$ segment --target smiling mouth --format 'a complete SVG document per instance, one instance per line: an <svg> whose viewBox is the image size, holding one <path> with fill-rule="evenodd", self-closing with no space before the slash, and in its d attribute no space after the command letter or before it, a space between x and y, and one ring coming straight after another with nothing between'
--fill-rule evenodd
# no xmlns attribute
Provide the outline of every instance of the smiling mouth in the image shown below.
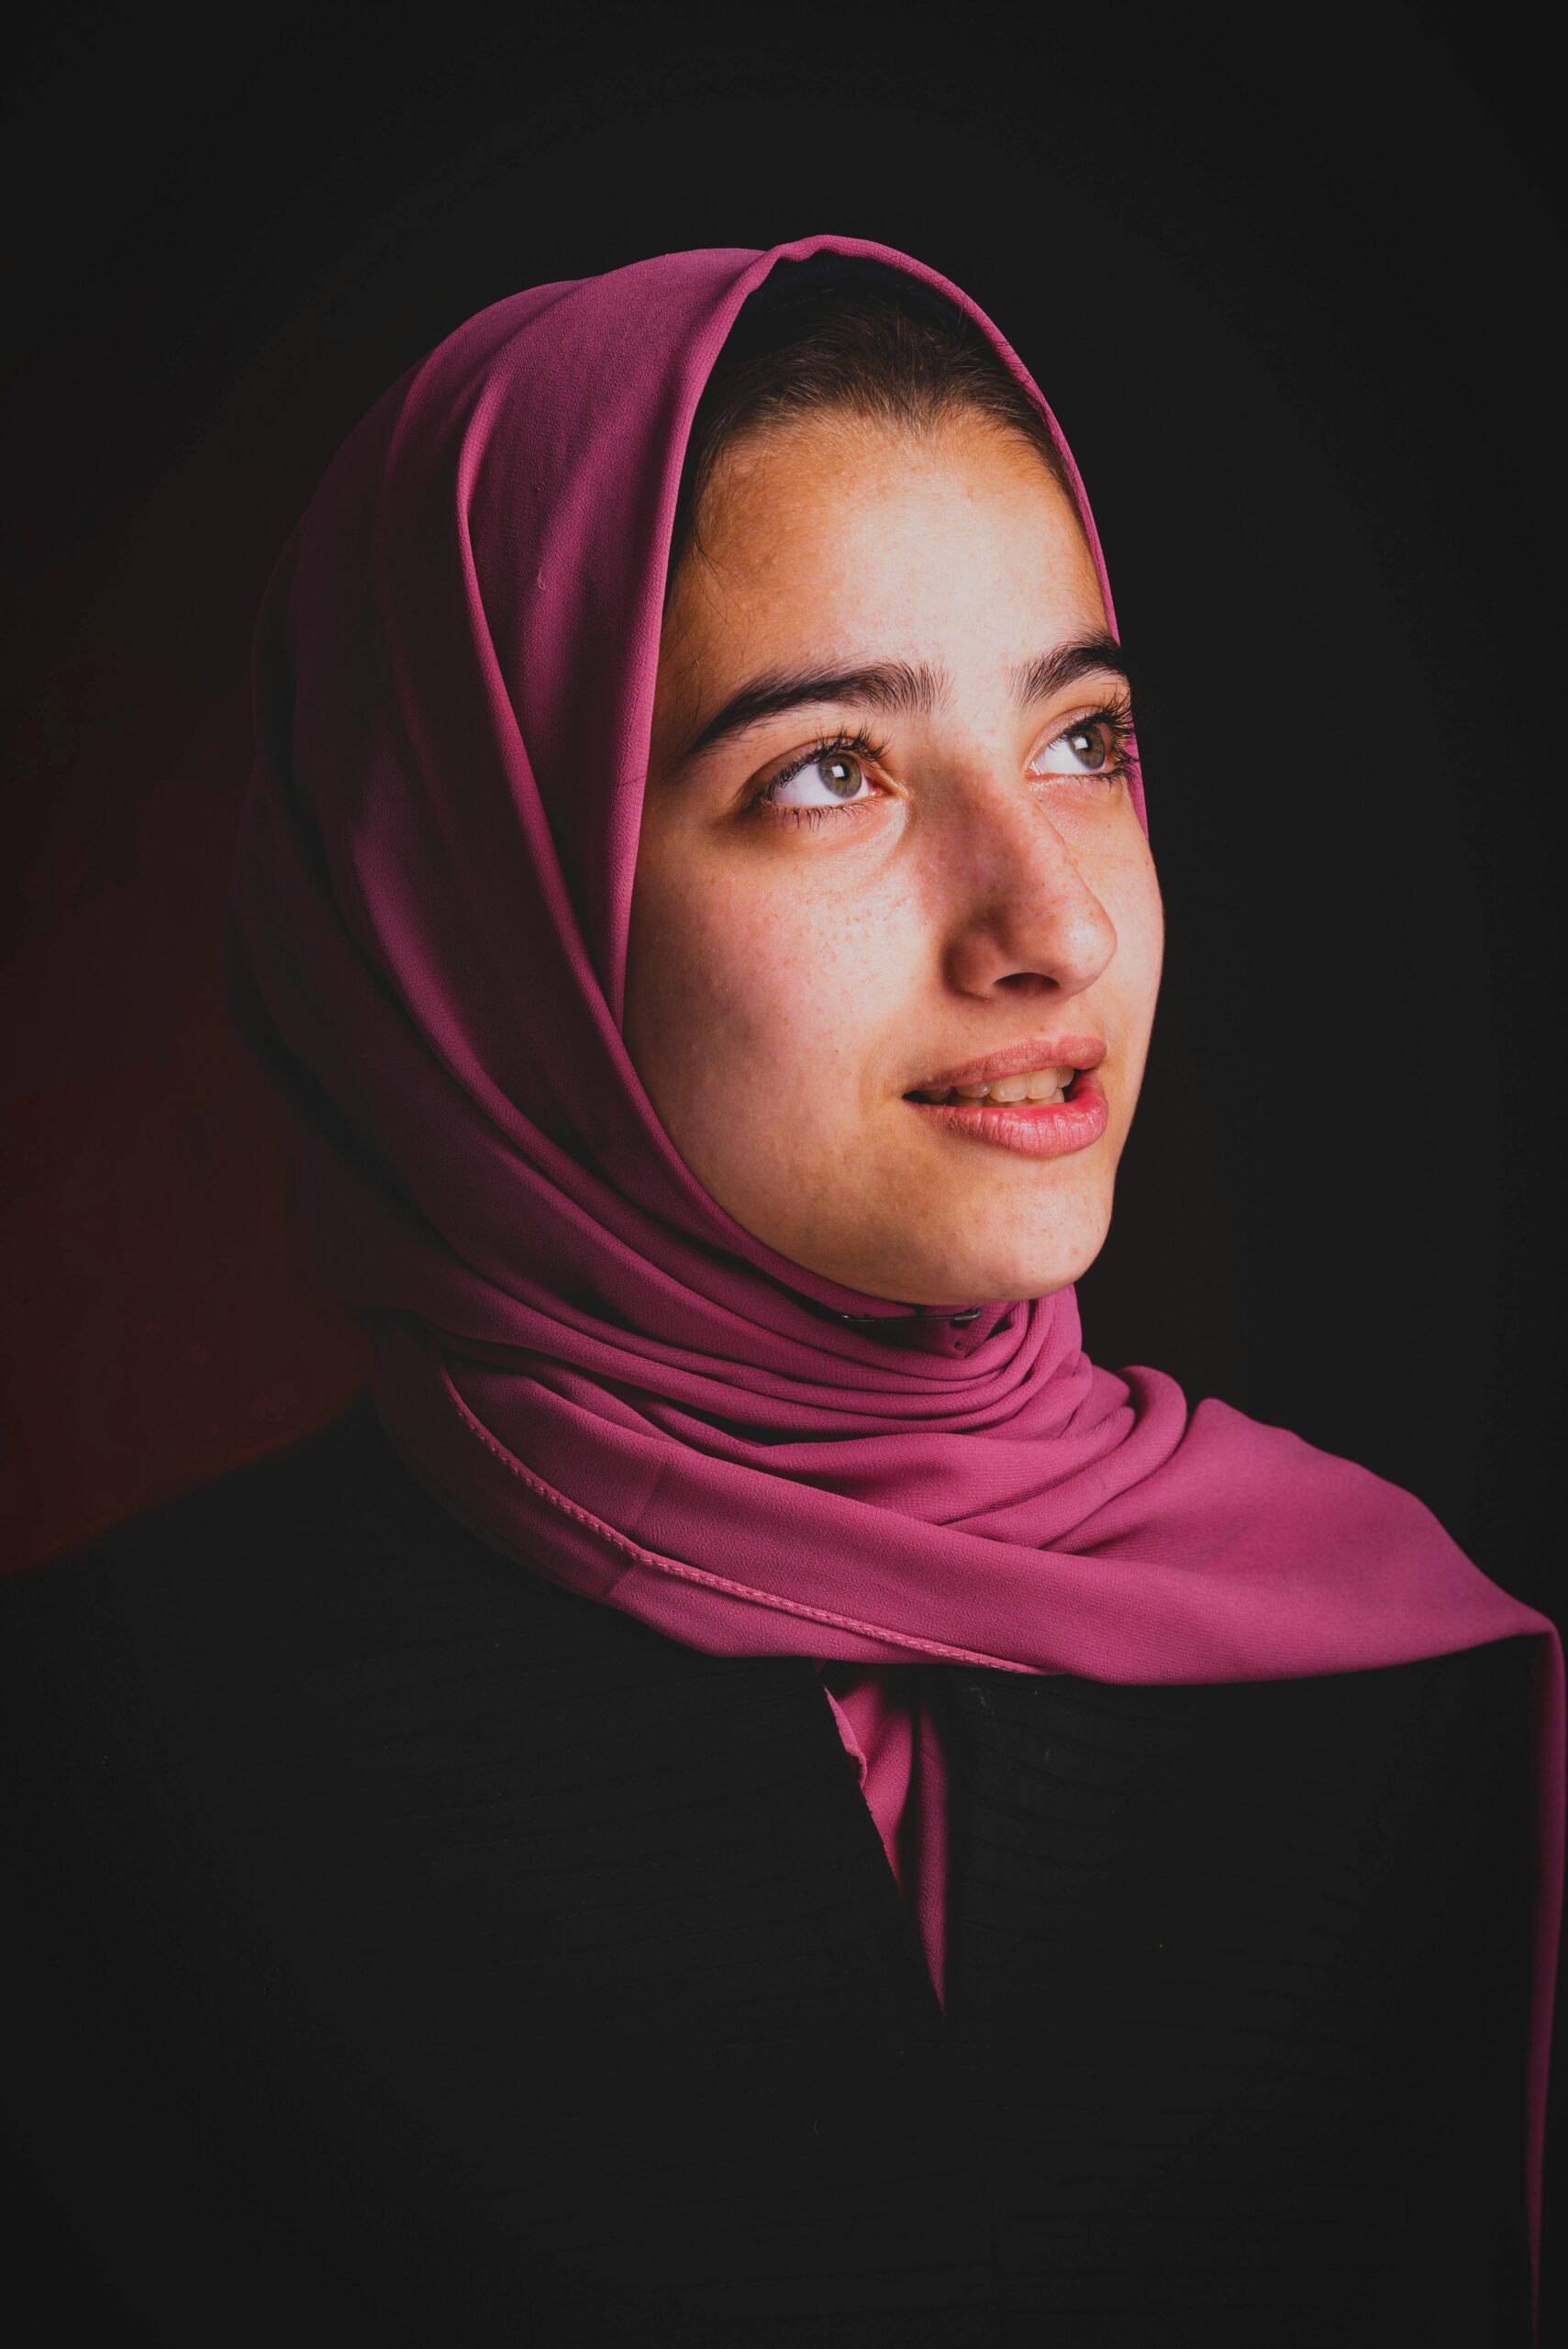
<svg viewBox="0 0 1568 2349"><path fill-rule="evenodd" d="M1109 1126L1109 1103L1096 1074L1103 1045L1085 1067L1057 1061L1044 1067L939 1087L929 1085L912 1089L903 1098L922 1112L931 1129L973 1144L988 1145L1036 1160L1060 1159L1088 1149L1105 1137Z"/></svg>

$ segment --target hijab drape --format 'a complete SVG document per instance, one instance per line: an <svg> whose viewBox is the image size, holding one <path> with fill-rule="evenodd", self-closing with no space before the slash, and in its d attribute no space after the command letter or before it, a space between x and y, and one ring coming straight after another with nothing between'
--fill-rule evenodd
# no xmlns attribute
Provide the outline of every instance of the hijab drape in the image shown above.
<svg viewBox="0 0 1568 2349"><path fill-rule="evenodd" d="M926 1659L1145 1684L1288 1677L1413 1662L1525 1632L1537 1635L1538 1889L1529 2188L1537 2233L1546 2056L1561 1898L1563 1665L1554 1627L1483 1576L1419 1501L1365 1470L1140 1367L1112 1375L1085 1358L1073 1292L985 1308L967 1322L843 1289L778 1256L739 1227L695 1182L661 1127L622 1043L627 938L673 512L693 411L738 310L771 273L822 253L881 264L955 304L1038 401L1040 393L998 330L961 290L909 257L852 238L813 237L767 250L688 250L515 295L472 318L400 379L341 448L272 578L257 636L258 752L239 839L226 949L234 1015L290 1105L303 1212L319 1266L374 1335L374 1403L403 1455L454 1514L526 1566L701 1649L886 1665ZM1084 530L1106 584L1092 518L1063 446Z"/></svg>

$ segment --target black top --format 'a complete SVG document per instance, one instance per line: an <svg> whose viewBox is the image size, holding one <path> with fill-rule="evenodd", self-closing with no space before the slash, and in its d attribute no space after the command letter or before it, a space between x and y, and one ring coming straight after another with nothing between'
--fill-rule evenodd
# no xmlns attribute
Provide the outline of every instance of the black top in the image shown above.
<svg viewBox="0 0 1568 2349"><path fill-rule="evenodd" d="M8 2195L7 2306L41 2308L40 2343L135 2321L161 2344L688 2343L728 2349L1141 2349L1526 2343L1529 2334L1522 2121L1529 1939L1528 1647L1519 1638L1431 1663L1293 1682L1155 1689L922 1664L952 1753L954 1811L946 2014L810 1661L706 1656L517 1566L453 1522L401 1464L364 1397L335 1425L13 1582L6 1597L8 2023L5 2112L23 2177Z"/></svg>

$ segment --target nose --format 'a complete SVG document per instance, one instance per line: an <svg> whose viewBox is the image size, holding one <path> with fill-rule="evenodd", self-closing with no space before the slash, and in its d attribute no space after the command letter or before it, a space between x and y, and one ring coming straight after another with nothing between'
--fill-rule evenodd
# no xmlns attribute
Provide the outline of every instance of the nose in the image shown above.
<svg viewBox="0 0 1568 2349"><path fill-rule="evenodd" d="M1000 986L1011 993L1075 995L1090 987L1108 965L1118 944L1114 923L1065 838L1039 802L1016 792L965 803L938 850L950 981L964 993L982 996Z"/></svg>

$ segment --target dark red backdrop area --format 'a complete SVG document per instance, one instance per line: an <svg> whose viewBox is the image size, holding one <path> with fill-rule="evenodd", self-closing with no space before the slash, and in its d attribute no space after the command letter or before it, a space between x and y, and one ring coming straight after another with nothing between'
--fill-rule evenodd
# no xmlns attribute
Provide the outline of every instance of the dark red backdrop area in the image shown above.
<svg viewBox="0 0 1568 2349"><path fill-rule="evenodd" d="M262 1088L229 1040L217 977L217 932L250 721L231 676L192 677L159 629L167 607L130 594L123 573L99 582L92 608L39 613L46 686L20 746L27 798L8 834L24 844L22 913L8 970L3 1264L6 1298L4 1510L19 1564L317 1424L354 1390L361 1355L356 1333L303 1283L287 1235L287 1172ZM87 566L123 556L127 524L115 516L99 545L80 551L61 584L70 595Z"/></svg>
<svg viewBox="0 0 1568 2349"><path fill-rule="evenodd" d="M226 1031L217 965L225 878L248 754L248 632L269 569L336 443L387 381L470 311L520 286L695 243L760 244L833 227L913 250L969 286L1027 354L1064 420L1100 515L1138 688L1172 949L1150 1074L1107 1252L1082 1286L1090 1344L1108 1363L1147 1361L1408 1484L1507 1588L1561 1613L1551 1465L1560 1418L1558 882L1548 851L1556 785L1543 484L1558 472L1539 346L1548 75L1505 24L1395 50L1364 10L1349 35L1245 15L988 13L922 47L905 17L807 6L743 37L732 10L575 10L455 40L330 6L254 27L242 68L206 64L144 15L83 28L41 18L13 63L3 161L13 242L6 302L4 1146L4 1505L10 1562L32 1560L317 1424L363 1375L361 1342L302 1275L289 1233L287 1173L268 1101Z"/></svg>

